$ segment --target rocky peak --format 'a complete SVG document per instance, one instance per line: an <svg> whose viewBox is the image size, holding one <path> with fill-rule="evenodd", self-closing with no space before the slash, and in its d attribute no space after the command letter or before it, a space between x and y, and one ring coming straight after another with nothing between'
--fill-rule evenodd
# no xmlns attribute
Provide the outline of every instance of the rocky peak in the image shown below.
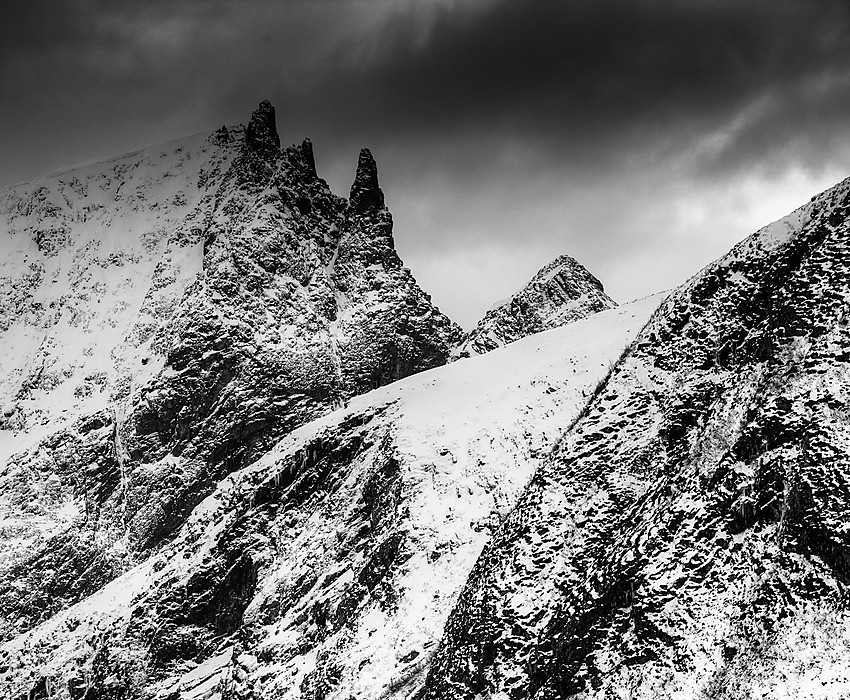
<svg viewBox="0 0 850 700"><path fill-rule="evenodd" d="M355 179L350 192L350 201L354 210L359 213L364 213L384 208L384 196L378 182L377 169L376 163L369 149L365 148L360 151Z"/></svg>
<svg viewBox="0 0 850 700"><path fill-rule="evenodd" d="M312 175L314 178L318 178L315 162L312 143L309 138L305 138L301 146L301 155L308 174Z"/></svg>
<svg viewBox="0 0 850 700"><path fill-rule="evenodd" d="M44 458L43 475L59 493L54 503L79 503L83 516L68 526L63 542L90 542L71 553L49 539L67 522L56 518L28 519L26 529L40 544L24 547L0 534L0 641L90 593L168 540L219 479L253 461L291 431L355 395L445 362L461 332L433 305L393 249L391 216L383 204L371 155L357 173L365 207L381 206L363 217L316 176L311 143L280 149L272 105L263 101L246 127L225 128L208 137L159 146L0 192L0 347L11 349L0 358L0 520L18 488L10 485L19 474L36 474L31 464ZM51 589L49 606L6 604L20 577L7 574L13 564L39 589L59 556L72 571L90 570L92 575ZM99 543L127 541L126 550L107 557ZM51 350L70 347L69 331L83 344L78 353ZM54 322L53 308L75 318L74 325ZM21 453L8 458L8 430ZM103 564L94 569L89 554Z"/></svg>
<svg viewBox="0 0 850 700"><path fill-rule="evenodd" d="M583 266L570 256L561 255L536 273L529 283L507 299L494 305L468 335L455 353L456 358L487 352L529 335L561 326L617 305L605 293L602 283Z"/></svg>
<svg viewBox="0 0 850 700"><path fill-rule="evenodd" d="M274 156L280 151L280 139L276 128L275 109L268 100L263 100L253 113L246 130L245 139L245 145L251 151L263 156Z"/></svg>
<svg viewBox="0 0 850 700"><path fill-rule="evenodd" d="M558 257L539 271L532 280L536 280L541 278L567 280L579 278L596 287L600 290L604 290L603 284L582 265L569 255L564 254Z"/></svg>

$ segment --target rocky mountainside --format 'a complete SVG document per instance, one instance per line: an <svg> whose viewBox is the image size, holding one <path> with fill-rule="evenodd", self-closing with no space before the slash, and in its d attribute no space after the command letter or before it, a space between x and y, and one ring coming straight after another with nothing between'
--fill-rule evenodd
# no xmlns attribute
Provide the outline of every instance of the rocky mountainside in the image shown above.
<svg viewBox="0 0 850 700"><path fill-rule="evenodd" d="M757 232L669 296L618 363L547 462L536 472L480 557L447 624L444 639L430 667L425 699L532 698L846 698L850 690L850 275L850 179L819 196L789 216Z"/></svg>
<svg viewBox="0 0 850 700"><path fill-rule="evenodd" d="M10 639L88 595L165 544L221 479L255 461L289 432L363 392L445 362L461 331L434 307L394 251L391 218L378 183L376 165L368 149L361 152L349 200L334 195L316 172L311 143L281 149L272 106L264 101L247 124L158 146L7 189L0 198L0 411L0 639Z"/></svg>
<svg viewBox="0 0 850 700"><path fill-rule="evenodd" d="M561 326L606 309L613 308L617 304L605 294L602 283L571 257L562 255L538 271L524 287L507 299L493 306L453 353L454 357L466 357L487 352L529 335Z"/></svg>
<svg viewBox="0 0 850 700"><path fill-rule="evenodd" d="M587 299L611 305L597 281L561 259L545 270L479 336L507 347L465 346L469 359L442 367L462 335L431 303L399 261L373 158L362 151L349 199L334 196L316 173L310 143L281 149L270 104L263 103L247 125L160 146L7 190L0 200L0 341L3 345L0 471L0 696L28 700L473 700L847 698L850 683L850 179L747 239L670 294L588 314ZM520 339L547 319L566 319L577 307L585 318Z"/></svg>
<svg viewBox="0 0 850 700"><path fill-rule="evenodd" d="M642 327L660 299L649 298L519 342L498 351L413 376L352 400L349 405L294 431L258 461L226 477L194 510L175 538L147 560L96 593L0 647L0 695L5 697L202 699L207 698L349 698L411 697L420 692L446 621L466 577L495 527L556 442L564 421L574 418L616 357Z"/></svg>

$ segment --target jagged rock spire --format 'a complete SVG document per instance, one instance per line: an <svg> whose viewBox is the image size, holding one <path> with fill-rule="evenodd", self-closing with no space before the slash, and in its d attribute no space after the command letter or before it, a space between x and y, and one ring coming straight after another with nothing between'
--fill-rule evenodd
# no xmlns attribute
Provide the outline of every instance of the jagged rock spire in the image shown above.
<svg viewBox="0 0 850 700"><path fill-rule="evenodd" d="M268 100L263 100L254 112L246 129L245 144L248 149L260 155L266 156L278 154L280 147L280 139L276 128L275 109Z"/></svg>
<svg viewBox="0 0 850 700"><path fill-rule="evenodd" d="M312 144L310 138L305 138L301 146L301 155L308 172L310 174L314 177L318 177L316 170L316 168Z"/></svg>
<svg viewBox="0 0 850 700"><path fill-rule="evenodd" d="M363 213L384 208L384 196L378 182L376 163L369 149L365 148L360 151L355 179L351 189L349 198L352 206L356 212Z"/></svg>

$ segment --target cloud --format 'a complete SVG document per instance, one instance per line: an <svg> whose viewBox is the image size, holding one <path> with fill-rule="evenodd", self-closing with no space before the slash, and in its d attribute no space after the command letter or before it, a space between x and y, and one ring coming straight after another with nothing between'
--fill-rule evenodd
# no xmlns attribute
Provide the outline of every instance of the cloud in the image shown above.
<svg viewBox="0 0 850 700"><path fill-rule="evenodd" d="M445 138L452 142L472 134L495 141L506 136L524 141L536 154L558 161L568 157L582 167L605 168L622 158L623 150L645 152L678 150L695 138L727 128L755 104L768 100L772 108L761 113L704 164L715 170L770 152L773 144L786 142L771 137L826 122L834 124L850 116L850 91L846 78L850 65L850 10L845 3L824 3L815 7L792 2L698 2L644 2L496 3L472 9L443 8L435 15L426 41L415 41L416 24L397 17L386 24L367 60L352 60L351 54L339 54L314 85L304 86L297 99L313 114L332 116L321 99L314 107L311 95L329 96L345 105L348 127L379 138L388 131L400 140ZM809 139L810 147L826 146L825 140Z"/></svg>
<svg viewBox="0 0 850 700"><path fill-rule="evenodd" d="M0 96L12 109L0 110L0 185L57 168L246 119L260 98L272 99L285 143L312 136L320 172L341 195L347 193L361 145L375 152L402 256L443 306L468 325L492 301L520 286L534 270L562 251L577 256L621 298L647 292L652 284L673 284L757 226L766 210L755 203L701 218L694 214L747 192L777 203L777 216L807 199L850 163L850 6L845 2L671 0L427 2L160 0L10 0L0 30ZM464 282L459 261L480 261ZM629 260L642 259L640 276Z"/></svg>
<svg viewBox="0 0 850 700"><path fill-rule="evenodd" d="M0 31L3 95L22 107L11 126L27 124L27 110L61 109L80 126L94 118L106 128L149 123L171 125L170 115L196 112L198 122L242 117L260 97L271 96L291 131L309 131L327 138L332 149L357 141L442 149L470 172L488 170L502 155L500 144L521 142L536 162L570 163L597 173L635 155L662 158L714 137L715 147L695 151L706 174L720 174L756 158L781 156L812 161L831 145L830 137L850 116L850 7L845 3L687 1L410 3L224 1L202 0L135 2L128 0L74 0L64 3L13 0ZM743 125L739 123L758 103L769 106Z"/></svg>
<svg viewBox="0 0 850 700"><path fill-rule="evenodd" d="M368 13L362 3L329 3L203 0L137 2L133 0L12 0L0 29L0 93L5 104L15 107L0 112L0 184L4 184L81 160L104 157L120 151L246 119L259 99L282 90L280 104L288 104L286 85L305 78L347 33L359 34L379 21L386 11ZM223 94L239 97L228 102L222 99Z"/></svg>

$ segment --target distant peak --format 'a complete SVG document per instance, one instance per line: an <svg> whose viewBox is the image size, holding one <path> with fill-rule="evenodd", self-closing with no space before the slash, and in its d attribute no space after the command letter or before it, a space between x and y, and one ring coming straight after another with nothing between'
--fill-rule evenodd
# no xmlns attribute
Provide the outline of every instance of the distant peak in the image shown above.
<svg viewBox="0 0 850 700"><path fill-rule="evenodd" d="M531 280L530 284L540 281L545 281L556 278L581 280L586 283L597 287L600 291L604 291L604 287L601 281L593 275L580 263L569 255L564 254L559 256L551 262L539 270Z"/></svg>
<svg viewBox="0 0 850 700"><path fill-rule="evenodd" d="M603 310L615 307L616 303L604 293L603 284L575 259L567 255L561 255L539 270L523 288L491 308L455 351L455 358L484 353L532 334L562 326Z"/></svg>
<svg viewBox="0 0 850 700"><path fill-rule="evenodd" d="M377 165L369 149L364 148L360 151L355 179L350 192L350 201L355 211L361 213L384 208L384 196L378 182Z"/></svg>
<svg viewBox="0 0 850 700"><path fill-rule="evenodd" d="M263 156L274 155L280 150L280 139L276 128L275 109L268 100L263 100L253 113L246 130L245 143L248 149Z"/></svg>

